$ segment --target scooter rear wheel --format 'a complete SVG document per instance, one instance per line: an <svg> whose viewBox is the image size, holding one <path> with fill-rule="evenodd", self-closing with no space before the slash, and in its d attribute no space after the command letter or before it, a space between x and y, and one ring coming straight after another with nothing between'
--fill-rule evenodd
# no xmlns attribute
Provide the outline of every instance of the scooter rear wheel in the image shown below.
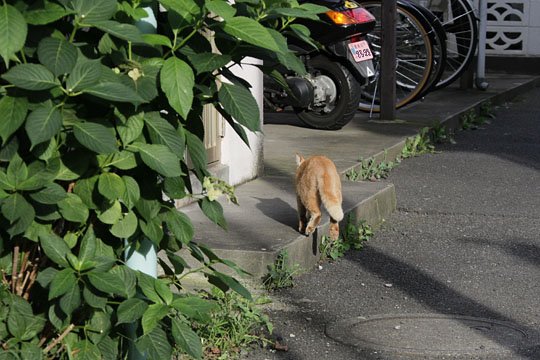
<svg viewBox="0 0 540 360"><path fill-rule="evenodd" d="M336 130L340 129L350 121L355 115L361 95L361 86L349 70L338 62L333 60L322 54L319 54L309 60L307 68L316 87L318 83L329 83L331 89L333 100L327 102L312 106L308 109L295 108L297 115L304 123L313 128L329 130Z"/></svg>

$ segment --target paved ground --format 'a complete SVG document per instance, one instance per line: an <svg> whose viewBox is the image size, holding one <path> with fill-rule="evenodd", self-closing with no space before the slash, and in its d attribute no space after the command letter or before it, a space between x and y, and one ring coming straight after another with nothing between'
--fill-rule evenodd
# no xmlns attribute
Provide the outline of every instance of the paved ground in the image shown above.
<svg viewBox="0 0 540 360"><path fill-rule="evenodd" d="M250 360L283 359L444 359L540 359L540 306L540 98L540 88L535 88L510 105L496 109L496 119L482 129L459 132L455 138L458 143L439 147L440 153L405 160L387 180L395 184L399 207L362 251L349 253L346 257L334 263L324 263L322 270L315 270L296 279L295 287L275 293L271 313L275 328L275 336L288 346L288 351L253 350L245 358ZM417 331L402 331L406 338L398 336L413 315L421 314L433 320L430 325L441 334L430 336L422 331L421 317L417 317ZM452 327L462 325L469 331L484 331L485 345L470 342L474 340L464 332L450 333L450 326L443 328L448 316L456 315ZM389 315L404 320L388 330L374 322L358 326L360 321ZM327 327L346 326L335 321L354 321L337 342L326 335ZM468 326L466 317L492 319L491 326ZM509 325L501 333L495 334L493 324ZM445 344L452 344L450 348L443 349ZM342 344L355 342L356 346Z"/></svg>

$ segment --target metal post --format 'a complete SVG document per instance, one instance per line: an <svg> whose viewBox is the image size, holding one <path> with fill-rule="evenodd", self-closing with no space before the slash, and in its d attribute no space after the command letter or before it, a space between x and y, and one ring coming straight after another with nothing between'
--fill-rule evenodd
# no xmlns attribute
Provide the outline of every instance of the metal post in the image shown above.
<svg viewBox="0 0 540 360"><path fill-rule="evenodd" d="M382 0L381 8L382 43L380 65L381 63L381 107L380 118L386 120L395 120L396 116L396 55L395 32L395 27L397 15L396 4L396 0Z"/></svg>
<svg viewBox="0 0 540 360"><path fill-rule="evenodd" d="M485 74L485 51L486 43L487 21L487 0L479 0L479 35L478 46L477 61L476 82L476 87L481 90L486 90L490 84L486 81Z"/></svg>

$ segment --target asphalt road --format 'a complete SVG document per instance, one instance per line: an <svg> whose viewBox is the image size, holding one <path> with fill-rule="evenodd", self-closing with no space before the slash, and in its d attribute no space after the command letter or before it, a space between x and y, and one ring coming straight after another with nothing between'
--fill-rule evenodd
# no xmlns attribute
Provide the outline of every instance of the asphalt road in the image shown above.
<svg viewBox="0 0 540 360"><path fill-rule="evenodd" d="M275 327L274 336L287 346L287 351L256 349L245 355L245 359L330 359L334 360L359 359L540 359L540 144L540 88L535 88L512 103L494 110L496 118L479 129L458 132L455 137L456 143L438 146L439 153L404 160L386 180L395 183L399 209L388 219L362 251L351 251L343 258L296 278L294 287L274 293L270 313ZM400 338L373 323L362 328L372 341L353 345L359 330L344 328L339 340L328 337L326 328L340 321L357 321L391 316L409 318L458 316L455 321L470 317L511 325L507 333L497 334L485 333L488 349L472 349L469 336L458 333L444 333L443 322L438 323L438 329L449 341L429 337L422 330L407 332L407 339ZM518 344L512 331L521 333L526 340ZM407 341L422 349L412 353L406 346ZM444 350L444 345L451 343L453 347Z"/></svg>

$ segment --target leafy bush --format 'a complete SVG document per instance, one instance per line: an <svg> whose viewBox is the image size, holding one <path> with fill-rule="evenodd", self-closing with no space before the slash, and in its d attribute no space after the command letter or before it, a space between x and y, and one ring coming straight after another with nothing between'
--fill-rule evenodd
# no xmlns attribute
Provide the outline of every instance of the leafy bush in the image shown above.
<svg viewBox="0 0 540 360"><path fill-rule="evenodd" d="M263 285L267 291L271 291L294 286L294 281L293 277L301 270L298 264L290 264L288 252L285 250L281 250L278 254L273 264L267 266L268 272L263 279Z"/></svg>
<svg viewBox="0 0 540 360"><path fill-rule="evenodd" d="M325 236L322 238L320 248L321 260L328 259L336 260L339 258L344 256L346 252L350 250L350 249L359 250L363 249L365 242L370 240L374 234L370 225L364 220L360 220L356 221L353 214L348 214L343 236L333 241Z"/></svg>
<svg viewBox="0 0 540 360"><path fill-rule="evenodd" d="M259 298L255 300L249 300L232 292L225 293L215 287L201 295L215 302L215 308L207 314L208 318L203 321L193 323L194 329L200 336L203 342L203 349L207 359L224 359L235 358L241 349L255 343L265 344L270 341L265 338L273 332L273 327L267 315L265 315L259 306L267 302L267 298Z"/></svg>
<svg viewBox="0 0 540 360"><path fill-rule="evenodd" d="M306 28L292 23L292 16L314 18L321 7L285 1L236 0L234 6L223 0L162 0L158 3L168 11L158 13L156 33L144 34L135 24L147 15L144 6L154 5L157 14L157 2L96 0L4 0L0 6L0 214L0 268L2 272L0 291L0 359L35 359L48 358L113 359L123 356L132 344L150 359L166 359L178 351L200 359L202 352L200 340L190 327L190 322L211 306L211 302L185 293L176 278L187 265L175 252L184 247L207 266L207 279L222 290L232 288L248 298L249 294L235 279L213 269L213 263L232 264L215 256L209 249L192 241L194 230L189 218L175 208L174 201L191 195L190 171L203 183L209 176L201 121L203 105L212 104L246 143L246 131L259 131L259 110L246 82L229 69L249 55L264 60L266 65L280 63L301 73L303 64L287 49L286 39L275 29L305 38L310 36ZM169 260L164 266L167 276L157 279L127 267L124 260L126 250L140 247L143 239L149 239ZM211 200L205 192L196 196L202 212L219 225L226 228L222 206L214 199L216 189L227 189L222 184L206 180L207 188L214 190ZM172 292L172 283L181 291Z"/></svg>

